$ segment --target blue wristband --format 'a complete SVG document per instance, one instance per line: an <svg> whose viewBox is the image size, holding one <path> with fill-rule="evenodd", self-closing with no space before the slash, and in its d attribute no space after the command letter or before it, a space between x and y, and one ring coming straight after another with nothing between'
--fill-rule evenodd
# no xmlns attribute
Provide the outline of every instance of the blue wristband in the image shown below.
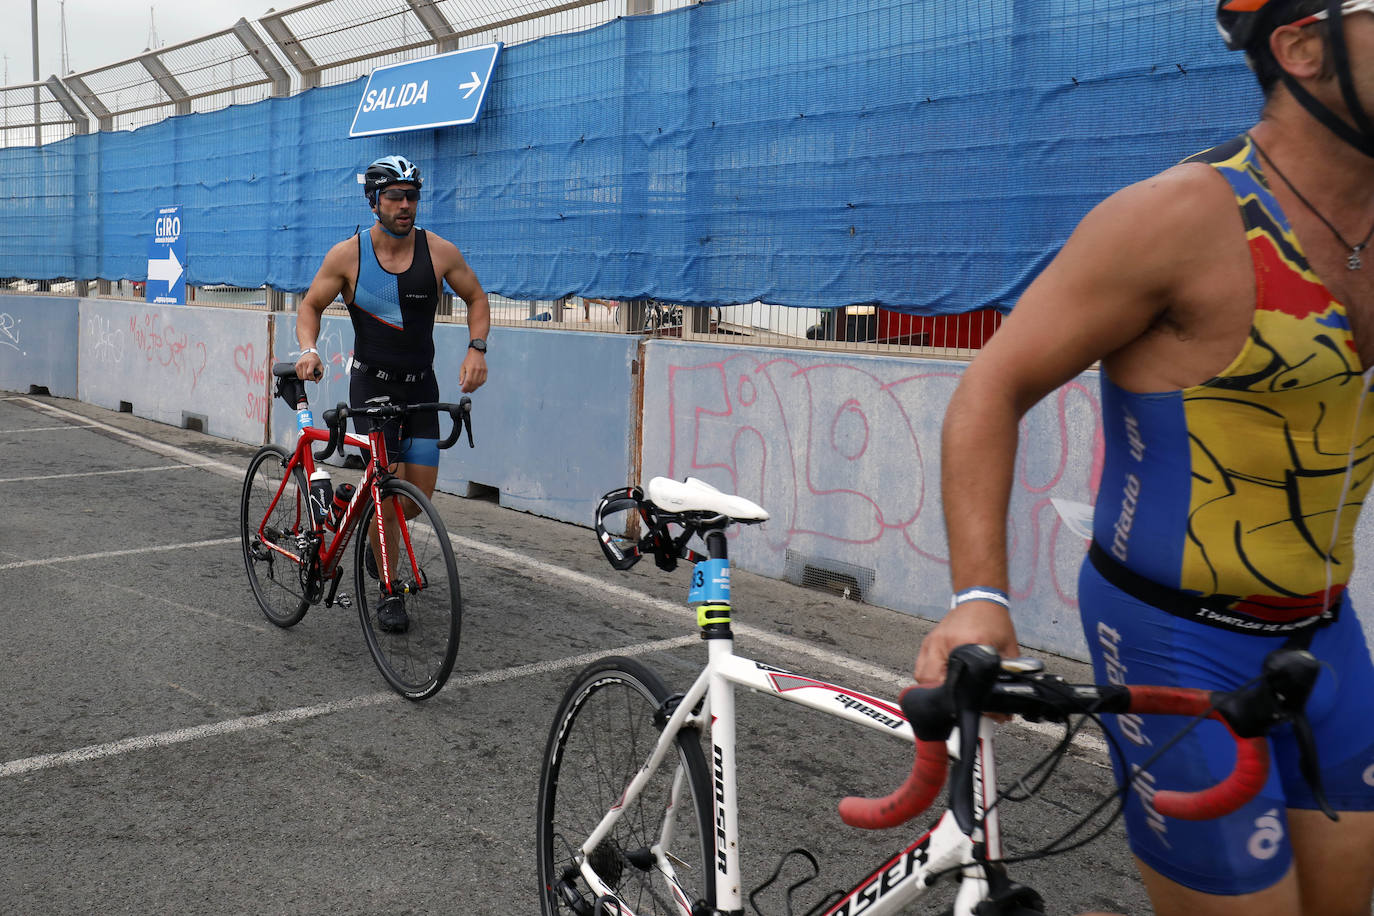
<svg viewBox="0 0 1374 916"><path fill-rule="evenodd" d="M968 601L977 600L987 601L998 604L1010 611L1009 597L1006 592L995 588L977 586L961 590L952 597L950 605L950 611L960 604Z"/></svg>

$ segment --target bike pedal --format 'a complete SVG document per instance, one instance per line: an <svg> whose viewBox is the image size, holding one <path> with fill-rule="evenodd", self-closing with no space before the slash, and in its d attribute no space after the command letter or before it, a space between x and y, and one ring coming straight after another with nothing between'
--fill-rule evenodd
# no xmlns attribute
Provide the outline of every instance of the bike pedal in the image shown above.
<svg viewBox="0 0 1374 916"><path fill-rule="evenodd" d="M336 603L339 607L347 609L353 607L352 596L346 593L341 593L336 598Z"/></svg>

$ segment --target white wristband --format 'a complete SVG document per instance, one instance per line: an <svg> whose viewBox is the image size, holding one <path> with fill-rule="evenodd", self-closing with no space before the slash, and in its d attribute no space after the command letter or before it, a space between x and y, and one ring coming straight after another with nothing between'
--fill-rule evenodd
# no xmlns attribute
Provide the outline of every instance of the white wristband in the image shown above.
<svg viewBox="0 0 1374 916"><path fill-rule="evenodd" d="M314 353L317 357L320 355L318 350L312 346L310 347L305 347L300 350L302 356L308 353Z"/></svg>
<svg viewBox="0 0 1374 916"><path fill-rule="evenodd" d="M951 599L950 610L967 601L978 600L986 601L998 604L1010 611L1010 603L1007 593L998 589L987 587L970 587L956 593Z"/></svg>

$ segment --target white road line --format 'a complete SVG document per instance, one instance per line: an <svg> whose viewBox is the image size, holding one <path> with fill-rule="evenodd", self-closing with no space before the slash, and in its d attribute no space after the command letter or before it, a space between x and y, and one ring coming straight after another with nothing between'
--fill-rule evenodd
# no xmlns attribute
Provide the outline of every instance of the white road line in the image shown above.
<svg viewBox="0 0 1374 916"><path fill-rule="evenodd" d="M489 554L507 563L521 565L547 575L561 578L598 592L650 607L666 616L680 620L689 611L685 606L651 596L588 575L524 556L517 552L451 534L449 539L456 545L472 551ZM902 675L802 641L745 624L733 623L732 628L737 635L761 642L791 653L811 658L841 670L869 678L898 690L914 683L909 675ZM1003 727L1021 728L1058 741L1063 735L1062 726L1015 719ZM1093 734L1081 732L1073 738L1073 745L1081 750L1106 756L1108 750L1106 742Z"/></svg>
<svg viewBox="0 0 1374 916"><path fill-rule="evenodd" d="M91 428L96 424L92 423L86 423L84 424L71 424L59 426L43 427L25 427L6 429L0 429L0 435L11 433L20 433L46 431L65 431Z"/></svg>
<svg viewBox="0 0 1374 916"><path fill-rule="evenodd" d="M231 537L203 541L117 550L89 554L26 560L0 564L0 570L22 568L68 562L98 560L121 556L224 545L239 542L241 538Z"/></svg>
<svg viewBox="0 0 1374 916"><path fill-rule="evenodd" d="M235 480L242 480L245 468L207 458L195 452L152 440L144 436L107 424L92 420L88 417L28 398L21 397L12 399L45 412L79 421L125 439L146 450L174 458L186 464L193 464Z"/></svg>
<svg viewBox="0 0 1374 916"><path fill-rule="evenodd" d="M498 557L506 562L524 566L544 574L568 580L603 593L609 593L679 619L686 611L683 606L647 595L588 575L533 559L517 552L450 534L450 541L469 550ZM734 624L737 634L870 678L899 689L912 683L909 677L788 637L744 624ZM221 462L209 460L194 452L165 444L29 398L11 398L38 409L91 424L126 439L142 448L200 466L233 479L242 479L243 469ZM1105 741L1086 733L1080 733L1072 743L1081 750L1104 755L1108 750ZM1043 723L1033 723L1018 719L1008 725L1055 738L1060 735L1059 728ZM26 561L21 564L0 565L0 570L16 566L58 561ZM202 542L200 546L218 542Z"/></svg>
<svg viewBox="0 0 1374 916"><path fill-rule="evenodd" d="M203 464L173 464L163 466L96 471L80 472L7 478L0 478L0 484L9 483L89 477L110 475L131 474L196 468L203 467Z"/></svg>
<svg viewBox="0 0 1374 916"><path fill-rule="evenodd" d="M218 736L278 725L391 702L405 703L396 693L386 692L366 695L304 707L299 707L84 747L65 752L40 755L14 760L0 765L0 778L22 775L49 768L61 767ZM458 677L451 680L445 689L478 686L581 667L604 656L606 652L600 651L577 656ZM612 650L618 655L640 655L673 649L700 642L699 637L693 635L644 643Z"/></svg>

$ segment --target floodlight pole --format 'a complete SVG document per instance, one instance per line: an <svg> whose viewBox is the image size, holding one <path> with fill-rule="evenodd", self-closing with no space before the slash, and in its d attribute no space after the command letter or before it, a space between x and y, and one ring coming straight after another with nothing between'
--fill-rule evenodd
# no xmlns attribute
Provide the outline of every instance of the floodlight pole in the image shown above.
<svg viewBox="0 0 1374 916"><path fill-rule="evenodd" d="M31 0L32 56L32 64L33 80L35 87L33 91L34 97L34 116L35 146L42 146L41 130L42 126L41 115L41 94L38 85L40 77L38 16L38 0Z"/></svg>

